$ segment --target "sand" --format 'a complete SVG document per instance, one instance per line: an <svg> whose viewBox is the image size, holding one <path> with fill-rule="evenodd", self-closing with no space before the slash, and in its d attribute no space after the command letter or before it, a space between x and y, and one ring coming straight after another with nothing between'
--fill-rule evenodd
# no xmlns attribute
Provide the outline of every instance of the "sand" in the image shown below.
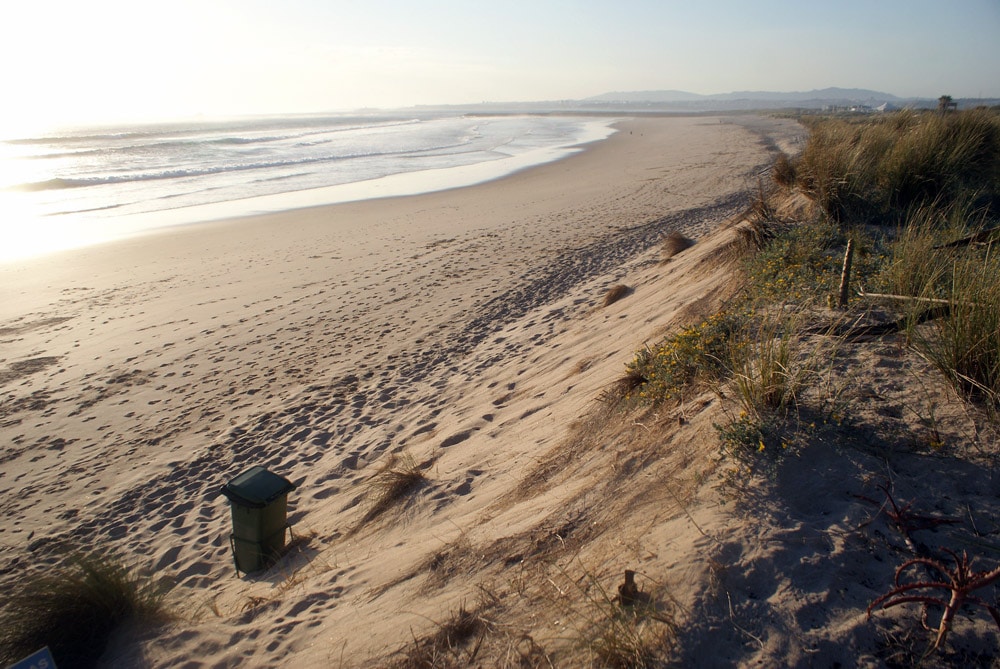
<svg viewBox="0 0 1000 669"><path fill-rule="evenodd" d="M7 586L63 546L112 550L174 583L170 599L181 618L164 628L131 629L109 648L105 665L171 667L382 666L435 630L460 607L481 608L492 623L477 666L581 666L592 660L578 642L592 620L593 583L613 591L624 568L636 569L691 632L678 657L710 667L775 662L808 666L817 652L850 661L872 640L857 606L882 586L873 582L857 593L844 616L815 624L805 613L841 592L814 573L811 600L776 571L754 571L759 565L807 570L817 552L846 551L829 532L811 532L774 510L747 524L702 478L714 471L720 401L709 392L663 414L609 421L597 399L642 345L713 310L732 287L722 258L732 233L727 229L778 149L794 152L804 133L793 121L739 116L626 119L617 134L571 157L478 186L424 195L338 205L164 230L137 238L0 267L0 438L3 466L0 476L0 572ZM237 577L229 550L230 509L218 489L250 465L263 465L297 484L288 501L296 548L267 572ZM368 482L396 451L407 453L423 466L428 482L401 506L366 524ZM827 510L846 526L862 522L864 505L839 489ZM698 243L664 265L656 243L678 229ZM603 308L604 293L619 282L633 289L625 299ZM774 598L787 619L775 624L759 607ZM681 428L641 439L664 420ZM813 523L820 512L802 501L800 510ZM693 607L710 599L717 608L701 616Z"/></svg>

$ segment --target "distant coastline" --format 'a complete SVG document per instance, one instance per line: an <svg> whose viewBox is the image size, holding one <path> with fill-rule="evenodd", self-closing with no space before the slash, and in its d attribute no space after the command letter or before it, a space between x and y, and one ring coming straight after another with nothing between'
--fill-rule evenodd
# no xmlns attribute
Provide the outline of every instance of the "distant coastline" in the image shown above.
<svg viewBox="0 0 1000 669"><path fill-rule="evenodd" d="M204 121L58 133L0 143L0 173L8 179L0 184L0 210L4 215L8 243L0 253L0 262L124 238L155 229L329 204L438 191L481 183L573 154L583 145L612 135L612 117L567 116L551 117L513 113L489 118L451 112L406 110L380 113L252 118L224 122Z"/></svg>

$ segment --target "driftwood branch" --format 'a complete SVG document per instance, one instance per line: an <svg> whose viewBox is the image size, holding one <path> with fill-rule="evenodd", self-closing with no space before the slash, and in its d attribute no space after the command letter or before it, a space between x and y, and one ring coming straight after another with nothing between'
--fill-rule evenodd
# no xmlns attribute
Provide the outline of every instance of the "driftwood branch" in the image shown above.
<svg viewBox="0 0 1000 669"><path fill-rule="evenodd" d="M848 239L843 265L842 274L839 292L839 298L838 305L842 308L846 308L848 301L850 276L851 272L853 253L853 239Z"/></svg>
<svg viewBox="0 0 1000 669"><path fill-rule="evenodd" d="M859 288L858 295L864 298L889 299L913 302L922 302L938 304L952 304L949 300L937 298L931 298L891 294L867 292Z"/></svg>
<svg viewBox="0 0 1000 669"><path fill-rule="evenodd" d="M945 299L900 295L894 294L876 293L866 292L863 288L858 291L859 296L864 298L891 299L900 301L919 302L944 305L948 307L955 305L976 307L981 306L977 303L971 302L961 302Z"/></svg>
<svg viewBox="0 0 1000 669"><path fill-rule="evenodd" d="M983 230L968 236L949 243L932 247L936 250L948 248L954 248L962 246L968 246L974 244L986 243L994 241L995 235L1000 232L1000 228L992 228L987 230Z"/></svg>

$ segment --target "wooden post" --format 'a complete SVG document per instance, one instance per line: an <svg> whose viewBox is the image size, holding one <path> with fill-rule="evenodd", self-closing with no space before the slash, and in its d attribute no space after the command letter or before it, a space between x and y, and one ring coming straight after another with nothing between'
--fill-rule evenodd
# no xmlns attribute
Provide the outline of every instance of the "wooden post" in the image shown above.
<svg viewBox="0 0 1000 669"><path fill-rule="evenodd" d="M848 239L843 265L838 304L839 308L846 308L848 301L848 294L853 252L853 239Z"/></svg>

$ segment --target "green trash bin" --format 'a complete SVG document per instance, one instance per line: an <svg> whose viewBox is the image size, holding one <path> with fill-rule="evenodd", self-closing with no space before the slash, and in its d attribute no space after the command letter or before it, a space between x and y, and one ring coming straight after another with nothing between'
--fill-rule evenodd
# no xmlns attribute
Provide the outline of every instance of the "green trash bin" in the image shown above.
<svg viewBox="0 0 1000 669"><path fill-rule="evenodd" d="M231 502L233 529L230 540L237 572L249 573L261 570L271 565L281 554L285 546L285 534L287 527L287 494L296 487L293 483L261 466L253 466L222 487L222 492Z"/></svg>

